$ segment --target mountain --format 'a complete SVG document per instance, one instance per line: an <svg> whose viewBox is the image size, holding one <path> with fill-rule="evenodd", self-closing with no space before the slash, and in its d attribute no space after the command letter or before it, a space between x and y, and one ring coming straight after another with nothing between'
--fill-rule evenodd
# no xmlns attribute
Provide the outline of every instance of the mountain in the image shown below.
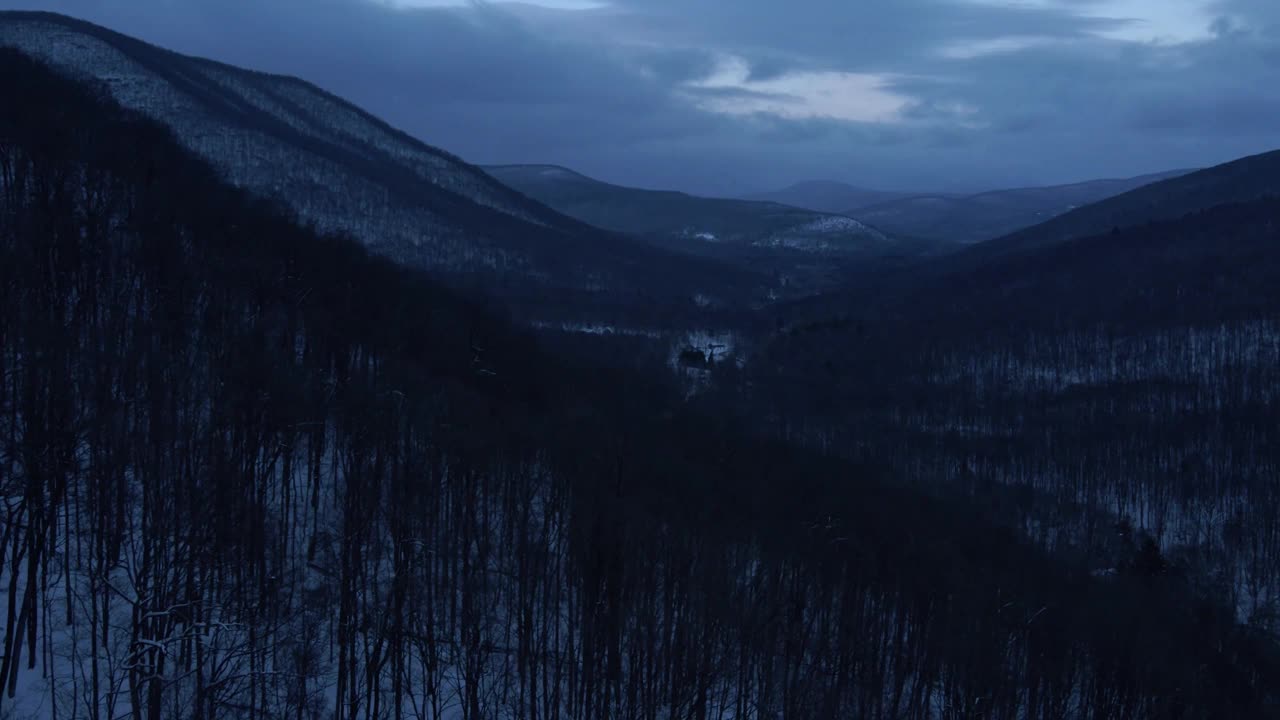
<svg viewBox="0 0 1280 720"><path fill-rule="evenodd" d="M1004 525L994 503L938 498L886 481L882 469L755 433L712 393L692 398L663 374L602 370L558 351L422 271L377 255L351 237L304 226L274 205L230 184L168 127L123 108L102 88L68 78L12 49L0 48L0 98L19 98L0 110L0 542L0 716L24 718L564 718L729 717L842 718L963 717L1269 717L1275 711L1275 647L1166 567L1160 549L1128 553L1128 535L1103 526L1096 540L1133 559L1111 578L1084 573L1071 551L1053 554ZM1241 535L1266 517L1232 516L1228 545L1262 552L1270 545ZM1239 499L1264 508L1261 491Z"/></svg>
<svg viewBox="0 0 1280 720"><path fill-rule="evenodd" d="M1280 301L1280 194L1216 205L1171 219L1150 221L1096 234L1019 248L1018 252L990 256L975 266L971 257L957 255L937 264L954 266L953 271L925 281L909 295L914 303L926 297L945 307L934 310L938 331L947 326L955 332L984 331L1012 326L1060 330L1104 324L1120 332L1177 325L1229 324L1267 320Z"/></svg>
<svg viewBox="0 0 1280 720"><path fill-rule="evenodd" d="M748 200L771 202L828 213L856 215L857 210L866 206L907 197L912 194L906 193L874 190L862 188L836 181L804 181L776 191L753 194L743 197Z"/></svg>
<svg viewBox="0 0 1280 720"><path fill-rule="evenodd" d="M1098 180L1065 185L990 191L972 195L920 195L897 198L878 203L846 208L847 213L892 233L910 237L928 238L968 244L996 238L1026 227L1035 225L1083 206L1159 181L1184 174L1190 171L1174 171L1125 179Z"/></svg>
<svg viewBox="0 0 1280 720"><path fill-rule="evenodd" d="M1137 562L1222 599L1240 625L1280 633L1280 549L1264 540L1280 530L1274 471L1280 464L1280 391L1280 195L1268 194L1264 160L1252 159L1166 182L1160 192L1146 187L1105 217L1135 220L1141 207L1171 213L1172 207L1145 204L1143 198L1180 198L1179 190L1240 199L1212 205L1188 212L1079 237L1050 233L1001 254L966 252L933 260L877 286L813 301L774 338L749 369L750 383L769 401L756 412L788 422L803 416L809 424L809 442L850 450L854 456L891 458L900 475L931 479L966 496L991 498L992 506L1016 507L1014 525L1046 545L1069 549L1094 574L1111 575ZM1116 539L1140 549L1130 565L1100 558L1097 549Z"/></svg>
<svg viewBox="0 0 1280 720"><path fill-rule="evenodd" d="M686 299L696 293L719 297L736 291L732 272L584 225L509 189L481 170L393 128L359 108L299 79L255 72L171 52L85 22L49 13L0 12L0 45L14 46L67 72L103 83L119 103L169 126L186 147L212 163L227 180L286 206L323 232L338 231L351 234L382 255L468 285L483 284L491 291L531 295L530 287L593 293L605 289L620 296L629 292Z"/></svg>
<svg viewBox="0 0 1280 720"><path fill-rule="evenodd" d="M804 252L841 255L877 255L902 249L881 231L852 218L766 202L698 197L679 192L635 189L602 182L565 168L548 165L509 165L485 167L493 177L517 190L565 214L598 227L646 237L681 246L713 245L755 248L796 250Z"/></svg>
<svg viewBox="0 0 1280 720"><path fill-rule="evenodd" d="M1024 252L1074 239L1148 223L1174 220L1186 214L1229 203L1246 202L1269 196L1280 195L1280 150L1247 157L1210 168L1178 175L1074 210L1045 222L1005 236L971 249L975 259L989 258L1005 253Z"/></svg>

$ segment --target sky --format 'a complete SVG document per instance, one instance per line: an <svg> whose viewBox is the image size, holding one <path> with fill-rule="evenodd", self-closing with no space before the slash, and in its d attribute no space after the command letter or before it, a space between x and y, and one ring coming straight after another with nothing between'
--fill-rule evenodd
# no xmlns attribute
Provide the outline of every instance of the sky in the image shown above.
<svg viewBox="0 0 1280 720"><path fill-rule="evenodd" d="M521 3L437 0L0 0L0 7L64 12L181 52L303 78L358 104L425 141L477 163L554 163L619 184L728 195L771 189L808 179L832 179L876 189L960 191L1061 183L1210 165L1280 147L1280 0L529 0Z"/></svg>

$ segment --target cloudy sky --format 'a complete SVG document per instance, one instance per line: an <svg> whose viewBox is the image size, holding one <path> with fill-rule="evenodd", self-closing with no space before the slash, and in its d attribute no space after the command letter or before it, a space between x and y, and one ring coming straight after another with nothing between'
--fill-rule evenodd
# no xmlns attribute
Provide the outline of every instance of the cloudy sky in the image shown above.
<svg viewBox="0 0 1280 720"><path fill-rule="evenodd" d="M768 189L804 179L831 178L879 189L961 190L1064 182L1213 164L1280 146L1280 0L531 0L525 3L425 0L0 0L0 6L64 11L177 50L267 71L298 75L356 102L405 130L476 163L542 162L563 164L612 182L720 194Z"/></svg>

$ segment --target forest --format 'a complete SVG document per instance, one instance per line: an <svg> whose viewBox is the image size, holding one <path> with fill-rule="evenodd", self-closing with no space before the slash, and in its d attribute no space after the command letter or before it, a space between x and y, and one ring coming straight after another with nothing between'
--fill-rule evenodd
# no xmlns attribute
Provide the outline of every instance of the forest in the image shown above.
<svg viewBox="0 0 1280 720"><path fill-rule="evenodd" d="M279 205L282 210L324 233L341 233L402 264L427 271L439 281L491 299L503 298L524 315L559 318L586 304L564 305L556 300L565 294L626 306L642 318L650 310L696 314L689 297L699 292L723 302L747 303L769 278L752 269L714 263L620 233L598 229L541 205L445 151L422 142L348 102L298 78L266 74L175 52L79 19L48 12L0 11L0 45L12 45L68 75L99 81L119 104L169 127L179 145L211 164L222 179Z"/></svg>
<svg viewBox="0 0 1280 720"><path fill-rule="evenodd" d="M1182 718L1274 717L1280 714L1280 645L1263 616L1277 543L1266 478L1275 476L1276 327L1242 302L1239 322L1141 322L1102 328L1086 310L1039 327L997 319L976 331L902 330L920 296L765 335L761 359L715 366L703 390L692 394L678 375L639 363L601 363L586 349L528 329L502 300L457 290L229 185L162 126L116 104L106 89L63 76L17 51L0 48L0 97L15 98L0 111L0 577L3 629L0 718L373 718L579 720ZM948 310L955 320L986 302L1053 305L1053 284L1027 291L1011 270L1008 286ZM1199 559L1174 553L1170 537L1179 532L1218 533ZM1273 204L1225 210L1269 240ZM1127 445L1103 445L1102 412L1129 428ZM1133 284L1135 297L1200 291L1170 284ZM992 440L1016 423L1021 441L999 451Z"/></svg>
<svg viewBox="0 0 1280 720"><path fill-rule="evenodd" d="M1275 495L1280 469L1280 441L1273 422L1280 379L1280 330L1275 321L1279 199L1266 197L1110 232L893 290L891 282L838 315L825 308L804 307L788 332L780 333L756 369L767 416L788 424L795 440L855 457L872 455L900 466L899 478L951 492L990 496L1017 509L1011 522L1040 544L1074 555L1093 572L1114 566L1098 535L1117 523L1131 524L1235 609L1240 620L1273 635L1280 630L1280 558Z"/></svg>

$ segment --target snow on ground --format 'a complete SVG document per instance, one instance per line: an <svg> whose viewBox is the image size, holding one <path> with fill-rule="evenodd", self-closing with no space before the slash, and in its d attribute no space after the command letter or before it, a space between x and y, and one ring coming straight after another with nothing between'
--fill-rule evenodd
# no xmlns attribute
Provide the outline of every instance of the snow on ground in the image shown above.
<svg viewBox="0 0 1280 720"><path fill-rule="evenodd" d="M754 243L761 247L785 248L811 252L824 252L853 249L871 243L878 244L889 243L889 238L879 231L855 219L837 215L826 215L773 234Z"/></svg>
<svg viewBox="0 0 1280 720"><path fill-rule="evenodd" d="M801 232L824 233L854 233L865 234L876 233L870 227L859 221L844 216L828 215L800 226L796 230Z"/></svg>
<svg viewBox="0 0 1280 720"><path fill-rule="evenodd" d="M684 228L679 232L680 237L697 240L705 242L720 242L721 240L718 235L713 232L707 230L695 228Z"/></svg>
<svg viewBox="0 0 1280 720"><path fill-rule="evenodd" d="M534 321L530 325L537 329L561 331L562 332L595 335L613 335L639 337L659 338L662 334L656 330L634 327L618 326L606 323L595 323Z"/></svg>

